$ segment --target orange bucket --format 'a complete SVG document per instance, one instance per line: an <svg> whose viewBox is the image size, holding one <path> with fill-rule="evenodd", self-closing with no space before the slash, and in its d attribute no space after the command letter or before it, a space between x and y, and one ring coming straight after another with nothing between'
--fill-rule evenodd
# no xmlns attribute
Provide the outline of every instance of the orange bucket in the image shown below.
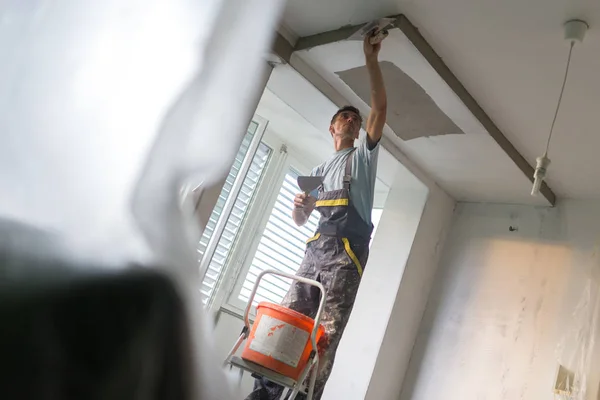
<svg viewBox="0 0 600 400"><path fill-rule="evenodd" d="M261 302L257 307L257 314L247 342L242 354L242 359L253 362L294 380L298 380L309 359L312 348L310 338L314 325L314 320L302 314L287 308L271 303ZM320 325L316 335L317 343L324 334L324 327Z"/></svg>

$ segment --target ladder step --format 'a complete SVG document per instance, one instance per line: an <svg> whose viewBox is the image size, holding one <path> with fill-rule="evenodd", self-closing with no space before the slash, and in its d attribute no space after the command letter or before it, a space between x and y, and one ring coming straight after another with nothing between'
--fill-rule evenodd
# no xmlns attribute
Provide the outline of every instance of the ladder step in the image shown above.
<svg viewBox="0 0 600 400"><path fill-rule="evenodd" d="M252 362L246 361L236 356L235 356L230 359L229 363L233 366L250 373L255 377L261 377L287 388L294 389L298 383L293 379L280 374L267 368L261 366ZM299 393L306 393L307 391L305 385L301 385L299 389Z"/></svg>

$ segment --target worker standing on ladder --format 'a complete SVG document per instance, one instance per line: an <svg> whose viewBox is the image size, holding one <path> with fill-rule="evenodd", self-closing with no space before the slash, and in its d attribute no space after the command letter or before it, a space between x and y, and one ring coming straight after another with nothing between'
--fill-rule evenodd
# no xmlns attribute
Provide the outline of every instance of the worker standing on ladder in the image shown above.
<svg viewBox="0 0 600 400"><path fill-rule="evenodd" d="M366 125L367 136L355 149L354 144L358 138L362 122L358 109L349 105L342 108L333 116L329 129L334 142L335 152L331 158L313 170L311 176L323 176L323 184L319 190L318 198L303 194L296 195L294 202L295 206L292 217L298 226L304 225L315 208L321 215L317 232L307 243L306 253L297 275L321 282L328 293L321 322L325 329L327 343L323 343L323 353L314 392L314 400L320 399L333 366L336 350L350 315L369 252L369 244L373 227L371 220L380 139L386 119L387 97L378 60L381 42L372 45L368 34L363 44L371 90L371 109ZM314 287L299 283L294 283L281 305L314 318L318 308L320 292ZM252 393L248 396L246 400L272 400L280 398L284 388L264 379L257 379Z"/></svg>

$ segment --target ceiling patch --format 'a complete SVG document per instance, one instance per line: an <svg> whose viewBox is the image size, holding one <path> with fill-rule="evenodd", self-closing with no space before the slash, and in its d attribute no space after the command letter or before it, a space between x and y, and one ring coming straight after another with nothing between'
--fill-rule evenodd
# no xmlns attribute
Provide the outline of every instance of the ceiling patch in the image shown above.
<svg viewBox="0 0 600 400"><path fill-rule="evenodd" d="M450 134L463 134L462 130L444 113L418 83L391 62L381 61L380 65L385 83L388 101L387 123L397 136L406 141L416 138ZM368 73L365 65L336 73L365 103L370 104L370 90Z"/></svg>

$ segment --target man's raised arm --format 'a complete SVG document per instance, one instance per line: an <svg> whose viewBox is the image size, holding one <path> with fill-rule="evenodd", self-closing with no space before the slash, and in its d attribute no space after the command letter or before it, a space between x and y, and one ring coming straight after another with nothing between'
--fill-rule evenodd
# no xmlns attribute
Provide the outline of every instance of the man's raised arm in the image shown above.
<svg viewBox="0 0 600 400"><path fill-rule="evenodd" d="M371 109L367 121L366 128L370 145L374 146L381 138L386 120L387 108L387 97L381 70L379 66L378 55L381 48L381 42L374 45L369 42L370 35L367 35L364 42L364 50L367 70L369 75L371 91Z"/></svg>

